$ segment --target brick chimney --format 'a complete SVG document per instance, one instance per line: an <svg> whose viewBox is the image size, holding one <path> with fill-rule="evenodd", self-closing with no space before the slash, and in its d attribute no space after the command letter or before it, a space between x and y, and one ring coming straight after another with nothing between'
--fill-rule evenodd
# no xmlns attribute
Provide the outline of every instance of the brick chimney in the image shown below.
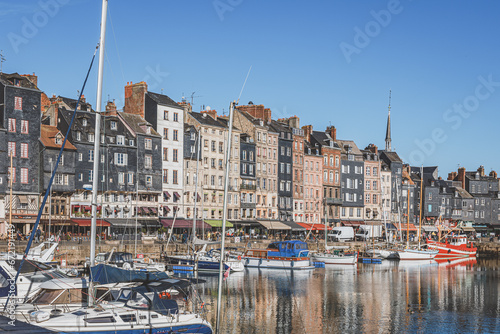
<svg viewBox="0 0 500 334"><path fill-rule="evenodd" d="M247 105L239 106L236 107L238 110L247 112L247 113L256 118L261 119L266 122L272 121L271 120L271 111L269 108L265 108L264 105L256 105L251 104Z"/></svg>
<svg viewBox="0 0 500 334"><path fill-rule="evenodd" d="M145 81L141 81L141 82L134 84L131 82L127 82L127 85L125 87L125 99L124 112L139 115L144 118L145 108L145 95L147 92L148 87Z"/></svg>
<svg viewBox="0 0 500 334"><path fill-rule="evenodd" d="M82 94L80 99L80 103L79 110L81 106L81 105L86 103L86 100L84 94Z"/></svg>
<svg viewBox="0 0 500 334"><path fill-rule="evenodd" d="M33 74L23 74L20 76L28 78L34 85L38 87L37 84L37 77L33 71Z"/></svg>
<svg viewBox="0 0 500 334"><path fill-rule="evenodd" d="M484 167L482 164L477 170L481 177L484 177L485 176Z"/></svg>
<svg viewBox="0 0 500 334"><path fill-rule="evenodd" d="M116 106L114 101L108 101L105 108L106 112L116 112L117 110Z"/></svg>
<svg viewBox="0 0 500 334"><path fill-rule="evenodd" d="M326 131L335 142L336 140L336 130L335 126L330 126L326 128Z"/></svg>
<svg viewBox="0 0 500 334"><path fill-rule="evenodd" d="M373 144L369 144L365 149L366 150L368 150L373 153L378 154L378 148L377 146Z"/></svg>
<svg viewBox="0 0 500 334"><path fill-rule="evenodd" d="M466 171L465 167L460 167L458 170L458 176L457 180L462 182L462 188L465 189L465 179Z"/></svg>
<svg viewBox="0 0 500 334"><path fill-rule="evenodd" d="M311 125L306 125L301 128L304 130L304 134L305 138L308 142L310 142L310 138L313 130L313 126Z"/></svg>
<svg viewBox="0 0 500 334"><path fill-rule="evenodd" d="M496 172L492 170L489 174L489 176L495 178L496 180L497 176L497 173Z"/></svg>
<svg viewBox="0 0 500 334"><path fill-rule="evenodd" d="M458 174L457 172L450 172L448 175L448 176L447 180L454 181Z"/></svg>
<svg viewBox="0 0 500 334"><path fill-rule="evenodd" d="M209 115L215 120L217 120L217 114L216 110L210 109L208 106L207 109L200 112L203 113L201 114L205 113Z"/></svg>

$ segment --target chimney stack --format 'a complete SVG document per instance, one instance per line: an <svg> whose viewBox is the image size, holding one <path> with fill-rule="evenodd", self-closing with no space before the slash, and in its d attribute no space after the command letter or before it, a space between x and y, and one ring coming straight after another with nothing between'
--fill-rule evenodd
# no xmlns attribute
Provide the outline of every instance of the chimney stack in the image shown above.
<svg viewBox="0 0 500 334"><path fill-rule="evenodd" d="M372 152L373 153L378 154L378 147L374 144L370 144L364 149L367 150L368 150Z"/></svg>
<svg viewBox="0 0 500 334"><path fill-rule="evenodd" d="M447 180L454 181L458 174L457 172L450 172L448 175L448 176Z"/></svg>
<svg viewBox="0 0 500 334"><path fill-rule="evenodd" d="M327 132L334 141L336 141L336 130L335 126L328 126L326 130Z"/></svg>
<svg viewBox="0 0 500 334"><path fill-rule="evenodd" d="M457 180L462 182L462 188L465 189L465 179L466 171L465 167L460 167L458 170L458 176Z"/></svg>
<svg viewBox="0 0 500 334"><path fill-rule="evenodd" d="M495 178L496 180L497 176L497 173L496 172L492 170L489 174L489 176Z"/></svg>
<svg viewBox="0 0 500 334"><path fill-rule="evenodd" d="M217 114L216 110L213 110L209 108L211 107L207 107L206 109L201 111L201 114L207 114L211 116L214 120L217 120Z"/></svg>
<svg viewBox="0 0 500 334"><path fill-rule="evenodd" d="M131 82L127 82L127 85L125 87L125 99L124 112L139 115L144 118L145 116L145 95L147 92L148 87L146 82L142 81L141 82L134 84Z"/></svg>
<svg viewBox="0 0 500 334"><path fill-rule="evenodd" d="M116 112L117 110L116 106L114 101L108 101L105 108L106 112Z"/></svg>
<svg viewBox="0 0 500 334"><path fill-rule="evenodd" d="M308 142L310 142L310 138L313 130L313 126L311 125L306 125L301 128L304 130L304 134L305 138Z"/></svg>
<svg viewBox="0 0 500 334"><path fill-rule="evenodd" d="M483 177L485 176L484 170L484 166L482 164L477 170L482 178Z"/></svg>

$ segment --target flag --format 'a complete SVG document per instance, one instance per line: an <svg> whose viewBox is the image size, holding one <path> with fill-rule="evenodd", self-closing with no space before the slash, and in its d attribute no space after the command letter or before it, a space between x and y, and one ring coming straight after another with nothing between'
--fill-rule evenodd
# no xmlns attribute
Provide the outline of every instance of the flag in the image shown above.
<svg viewBox="0 0 500 334"><path fill-rule="evenodd" d="M224 277L224 281L225 281L227 277L228 277L230 272L230 268L228 266L228 268L223 275Z"/></svg>

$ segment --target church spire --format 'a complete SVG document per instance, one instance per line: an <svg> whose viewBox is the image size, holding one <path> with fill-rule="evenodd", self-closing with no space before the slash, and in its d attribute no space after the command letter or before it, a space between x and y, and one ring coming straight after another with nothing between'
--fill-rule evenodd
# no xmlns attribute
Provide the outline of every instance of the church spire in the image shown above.
<svg viewBox="0 0 500 334"><path fill-rule="evenodd" d="M391 91L390 89L389 99L388 114L387 125L385 143L385 149L387 152L391 152L392 151L391 146L391 121L390 117L391 103Z"/></svg>

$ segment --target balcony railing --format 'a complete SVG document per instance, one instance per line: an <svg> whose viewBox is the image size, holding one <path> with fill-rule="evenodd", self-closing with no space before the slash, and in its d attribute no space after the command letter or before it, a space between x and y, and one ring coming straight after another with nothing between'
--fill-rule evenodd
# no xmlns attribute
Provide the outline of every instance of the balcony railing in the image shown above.
<svg viewBox="0 0 500 334"><path fill-rule="evenodd" d="M325 200L326 204L329 205L342 205L342 199L338 198L336 198L326 197Z"/></svg>
<svg viewBox="0 0 500 334"><path fill-rule="evenodd" d="M245 184L241 184L240 189L249 190L256 190L256 185Z"/></svg>

